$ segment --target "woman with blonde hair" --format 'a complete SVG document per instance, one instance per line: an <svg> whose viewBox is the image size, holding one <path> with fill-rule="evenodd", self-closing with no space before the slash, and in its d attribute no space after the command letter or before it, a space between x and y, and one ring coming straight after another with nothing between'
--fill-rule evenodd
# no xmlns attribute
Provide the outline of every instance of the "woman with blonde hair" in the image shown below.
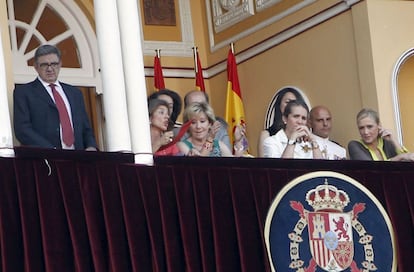
<svg viewBox="0 0 414 272"><path fill-rule="evenodd" d="M210 105L204 102L200 103L196 103L189 104L186 108L183 115L184 123L191 120L191 124L188 129L189 137L176 144L183 154L189 156L199 156L222 157L229 157L233 156L232 152L229 149L223 142L216 139L215 138L214 130L211 129L215 121L215 115Z"/></svg>
<svg viewBox="0 0 414 272"><path fill-rule="evenodd" d="M369 160L380 161L384 160L397 161L414 161L414 153L408 153L407 149L398 143L398 142L393 136L390 130L382 128L378 113L371 109L362 109L357 115L356 119L358 128L361 138L360 140L353 140L348 143L348 151L350 159L355 160Z"/></svg>

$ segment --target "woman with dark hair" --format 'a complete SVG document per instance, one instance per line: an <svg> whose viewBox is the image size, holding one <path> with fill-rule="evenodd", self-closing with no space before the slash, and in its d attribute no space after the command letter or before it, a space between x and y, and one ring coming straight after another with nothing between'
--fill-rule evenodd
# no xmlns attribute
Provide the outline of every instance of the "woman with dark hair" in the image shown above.
<svg viewBox="0 0 414 272"><path fill-rule="evenodd" d="M170 119L170 123L168 127L168 130L172 130L174 127L178 127L182 125L181 124L177 124L176 121L182 109L182 101L180 95L176 92L172 90L168 89L162 89L158 91L151 94L148 98L148 100L155 99L160 99L166 101L168 105Z"/></svg>
<svg viewBox="0 0 414 272"><path fill-rule="evenodd" d="M266 138L274 135L284 126L282 118L284 110L288 102L293 100L297 100L304 101L304 99L300 93L294 88L287 87L282 89L277 93L277 97L274 106L273 124L269 127L262 131L259 137L258 150L258 157L264 157L263 148L263 143Z"/></svg>
<svg viewBox="0 0 414 272"><path fill-rule="evenodd" d="M281 158L313 159L322 159L322 154L315 136L310 130L307 125L309 111L308 107L304 101L297 100L293 100L286 104L282 118L284 128L280 129L276 134L265 139L263 143L264 157Z"/></svg>
<svg viewBox="0 0 414 272"><path fill-rule="evenodd" d="M150 125L150 131L152 148L152 152L156 155L168 155L172 156L177 155L180 153L177 145L172 143L173 141L173 132L167 130L169 123L169 113L168 104L166 101L159 99L149 99L148 102L148 106Z"/></svg>

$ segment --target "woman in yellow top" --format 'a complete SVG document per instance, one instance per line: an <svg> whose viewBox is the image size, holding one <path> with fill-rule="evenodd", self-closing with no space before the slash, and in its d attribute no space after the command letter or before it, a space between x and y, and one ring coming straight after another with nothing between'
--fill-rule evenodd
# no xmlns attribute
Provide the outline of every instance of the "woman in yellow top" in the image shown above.
<svg viewBox="0 0 414 272"><path fill-rule="evenodd" d="M384 160L397 161L414 161L414 154L409 152L405 147L401 146L393 136L390 131L381 127L379 117L377 112L371 109L362 109L357 115L356 121L361 138L358 142L354 140L349 142L348 147L348 151L350 159L355 160L369 160L380 161Z"/></svg>

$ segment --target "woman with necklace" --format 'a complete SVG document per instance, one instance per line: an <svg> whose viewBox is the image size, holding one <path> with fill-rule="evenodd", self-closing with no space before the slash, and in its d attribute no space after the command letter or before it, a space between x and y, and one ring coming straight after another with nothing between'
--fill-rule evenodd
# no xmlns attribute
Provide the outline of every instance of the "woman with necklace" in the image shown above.
<svg viewBox="0 0 414 272"><path fill-rule="evenodd" d="M212 130L212 126L215 121L215 116L211 107L206 103L192 103L184 110L184 123L192 119L191 124L188 130L189 137L178 143L178 147L183 154L189 156L199 156L222 157L229 157L233 156L232 152L229 149L223 142L215 139L215 132Z"/></svg>

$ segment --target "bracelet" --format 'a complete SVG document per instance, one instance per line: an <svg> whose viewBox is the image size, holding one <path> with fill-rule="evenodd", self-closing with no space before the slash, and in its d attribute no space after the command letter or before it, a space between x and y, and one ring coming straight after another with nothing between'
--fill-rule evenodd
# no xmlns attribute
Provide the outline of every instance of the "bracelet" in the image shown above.
<svg viewBox="0 0 414 272"><path fill-rule="evenodd" d="M288 141L288 145L294 145L296 142L296 140L290 139Z"/></svg>
<svg viewBox="0 0 414 272"><path fill-rule="evenodd" d="M408 149L404 146L401 146L400 153L408 153Z"/></svg>
<svg viewBox="0 0 414 272"><path fill-rule="evenodd" d="M235 151L243 151L244 149L244 148L243 144L240 144L240 142L236 142L238 143L234 144L234 147L233 147Z"/></svg>

